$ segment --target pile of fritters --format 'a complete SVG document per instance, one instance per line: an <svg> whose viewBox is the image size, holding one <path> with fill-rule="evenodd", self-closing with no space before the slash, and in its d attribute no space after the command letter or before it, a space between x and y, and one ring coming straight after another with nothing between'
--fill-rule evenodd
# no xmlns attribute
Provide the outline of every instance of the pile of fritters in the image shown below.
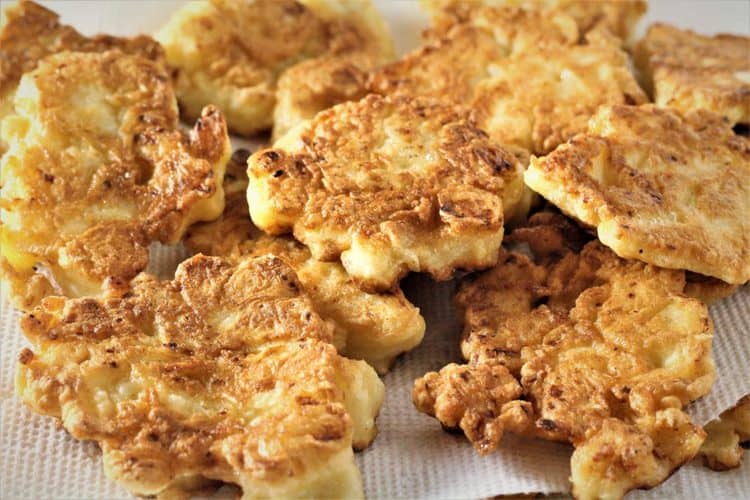
<svg viewBox="0 0 750 500"><path fill-rule="evenodd" d="M465 321L460 341L465 363L449 365L414 382L413 404L448 428L460 429L481 454L497 450L505 432L571 443L572 493L577 498L620 498L632 489L655 487L699 453L714 470L738 467L749 432L747 397L702 429L684 409L710 391L716 377L711 352L713 331L706 304L724 298L750 279L750 139L737 132L750 121L750 39L734 35L707 36L655 24L630 54L631 31L646 7L641 0L424 0L432 21L420 47L396 60L385 24L369 0L214 0L187 4L152 38L85 37L34 2L24 1L6 11L0 35L0 271L5 292L24 313L20 327L33 346L19 354L17 393L34 411L55 417L74 438L98 441L107 474L138 495L183 495L219 481L239 485L245 497L362 497L363 491L353 452L372 443L385 390L377 375L386 373L399 355L417 346L425 333L425 320L398 287L402 276L417 271L445 281L466 270L455 301ZM184 244L194 255L179 265L173 280L161 280L145 272L151 243ZM255 152L231 151L229 131L247 136L270 130L274 143ZM189 132L180 127L179 117L196 122Z"/></svg>

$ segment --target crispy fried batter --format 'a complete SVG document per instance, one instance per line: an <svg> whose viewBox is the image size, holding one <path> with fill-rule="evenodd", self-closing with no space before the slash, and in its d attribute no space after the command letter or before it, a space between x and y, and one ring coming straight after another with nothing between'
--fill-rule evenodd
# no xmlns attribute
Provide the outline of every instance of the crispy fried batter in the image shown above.
<svg viewBox="0 0 750 500"><path fill-rule="evenodd" d="M165 46L168 62L176 68L175 79L182 112L189 117L195 117L206 104L215 104L226 113L230 128L238 134L249 135L274 127L274 136L279 136L300 121L335 103L360 96L363 92L364 71L392 57L393 49L384 22L369 0L258 0L252 1L213 0L189 3L179 10L156 37Z"/></svg>
<svg viewBox="0 0 750 500"><path fill-rule="evenodd" d="M422 5L426 8L432 17L433 31L437 32L446 30L451 26L471 18L481 6L513 6L533 10L559 9L574 18L582 35L598 28L606 28L614 35L624 40L629 38L633 28L638 20L646 12L646 2L641 0L483 0L421 0Z"/></svg>
<svg viewBox="0 0 750 500"><path fill-rule="evenodd" d="M576 137L546 157L533 159L525 175L527 185L569 214L595 227L602 242L624 258L632 258L668 268L683 269L718 278L730 284L742 284L750 278L750 140L734 134L726 122L713 113L700 111L681 116L676 111L646 105L638 107L618 106L602 107L590 121L588 132Z"/></svg>
<svg viewBox="0 0 750 500"><path fill-rule="evenodd" d="M641 104L649 101L628 68L628 56L613 38L599 32L588 34L586 43L573 46L554 44L532 48L513 55L492 71L492 76L478 84L474 92L475 97L471 105L477 116L477 124L493 138L502 144L514 144L539 155L547 153L576 134L586 130L587 122L599 106L607 104Z"/></svg>
<svg viewBox="0 0 750 500"><path fill-rule="evenodd" d="M377 93L392 95L426 95L469 106L476 113L478 125L502 144L514 145L537 154L545 154L577 133L585 130L587 121L601 104L642 104L648 100L629 70L628 57L620 47L621 41L602 30L589 32L585 40L579 43L579 32L573 19L559 10L528 10L517 7L480 7L446 31L440 30L441 35L405 57L378 70L371 77L370 88Z"/></svg>
<svg viewBox="0 0 750 500"><path fill-rule="evenodd" d="M718 279L690 272L686 272L686 285L685 292L688 296L696 298L709 305L711 305L734 294L739 289L740 285L733 285Z"/></svg>
<svg viewBox="0 0 750 500"><path fill-rule="evenodd" d="M342 102L359 99L367 93L366 83L369 70L387 62L394 57L394 51L389 33L383 19L369 0L301 0L331 24L331 39L328 50L320 56L300 62L284 71L277 82L276 101L273 118L273 138L277 140L302 121L313 118L318 112Z"/></svg>
<svg viewBox="0 0 750 500"><path fill-rule="evenodd" d="M64 428L78 439L96 440L101 446L106 473L137 495L151 495L203 478L239 484L246 498L329 497L362 497L362 485L351 449L367 446L375 436L375 419L385 392L375 372L363 362L340 358L331 344L333 328L316 314L291 268L274 256L246 259L236 264L218 258L197 256L180 264L174 281L162 281L142 273L128 285L110 286L102 299L46 298L38 309L22 318L22 328L35 349L22 352L16 384L20 398L37 412L59 418Z"/></svg>
<svg viewBox="0 0 750 500"><path fill-rule="evenodd" d="M530 418L532 411L530 402L517 400L523 394L520 384L503 365L487 363L473 366L449 364L438 372L430 372L416 382L413 391L413 401L418 410L434 416L447 428L460 428L481 454L494 450L505 431L523 433L531 425Z"/></svg>
<svg viewBox="0 0 750 500"><path fill-rule="evenodd" d="M258 227L272 234L282 234L293 230L295 237L308 246L316 259L329 261L340 259L348 273L366 289L390 290L407 271L429 272L438 279L449 279L456 268L477 269L495 264L503 232L503 210L512 211L521 198L523 187L518 181L523 167L514 156L493 143L459 110L430 101L370 95L359 102L342 104L319 114L308 124L295 130L276 143L274 148L256 152L249 160L248 200L252 219Z"/></svg>
<svg viewBox="0 0 750 500"><path fill-rule="evenodd" d="M126 53L142 56L163 64L163 51L157 42L146 36L139 36L132 38L119 38L101 34L91 38L83 36L71 27L60 23L57 14L29 0L23 0L5 10L3 24L0 33L0 119L12 113L15 91L23 74L33 70L42 59L48 55L66 50L84 52L102 52L112 49L118 49ZM0 141L0 155L3 151L3 145Z"/></svg>
<svg viewBox="0 0 750 500"><path fill-rule="evenodd" d="M155 239L169 244L179 240L188 224L217 217L223 209L224 198L221 182L231 147L222 115L208 106L189 135L179 131L177 105L168 76L157 63L115 50L102 53L65 52L47 57L22 78L15 97L15 113L4 119L2 133L10 148L2 160L0 248L5 284L19 307L26 311L52 292L73 297L97 294L105 279L129 280L146 266L148 244Z"/></svg>
<svg viewBox="0 0 750 500"><path fill-rule="evenodd" d="M493 451L505 430L570 442L576 448L571 459L573 492L577 498L619 498L631 489L654 487L697 453L705 435L681 409L709 391L715 377L711 351L712 328L705 304L684 295L685 273L621 259L597 241L587 243L580 252L574 250L581 238L567 242L559 227L540 225L516 236L517 241L527 240L530 247L543 249L537 262L520 253L504 253L498 266L463 285L456 300L464 310L465 322L462 350L468 365L450 365L415 382L414 402L422 412L437 416L444 425L465 427L462 417L469 419L467 436L481 453ZM510 375L519 377L515 387Z"/></svg>
<svg viewBox="0 0 750 500"><path fill-rule="evenodd" d="M705 426L707 437L701 448L700 452L703 457L705 465L714 470L721 471L739 467L750 439L750 395L746 395L733 407L723 412L718 419L711 422Z"/></svg>
<svg viewBox="0 0 750 500"><path fill-rule="evenodd" d="M197 224L190 228L185 239L186 246L193 251L224 257L236 262L246 257L273 254L281 258L295 270L302 286L320 315L333 322L335 329L334 343L342 354L355 359L364 359L382 375L387 372L396 356L413 348L421 342L425 329L425 323L418 309L409 302L398 287L386 293L366 293L353 282L339 262L323 262L313 259L308 249L291 238L267 236L255 227L250 220L246 198L247 178L245 156L235 153L225 176L226 207L224 213L217 221Z"/></svg>
<svg viewBox="0 0 750 500"><path fill-rule="evenodd" d="M518 8L481 8L470 19L445 30L419 48L397 61L383 67L373 73L369 86L373 92L390 95L428 96L460 104L469 105L477 85L504 64L506 58L512 54L518 54L535 47L550 45L572 45L578 40L579 35L574 19L558 11L543 12Z"/></svg>
<svg viewBox="0 0 750 500"><path fill-rule="evenodd" d="M713 111L727 118L732 125L739 123L750 124L750 37L725 34L721 34L711 37L700 35L688 30L681 30L669 25L657 23L650 27L645 38L638 45L636 51L636 62L647 80L657 105L674 108L683 113L699 109Z"/></svg>

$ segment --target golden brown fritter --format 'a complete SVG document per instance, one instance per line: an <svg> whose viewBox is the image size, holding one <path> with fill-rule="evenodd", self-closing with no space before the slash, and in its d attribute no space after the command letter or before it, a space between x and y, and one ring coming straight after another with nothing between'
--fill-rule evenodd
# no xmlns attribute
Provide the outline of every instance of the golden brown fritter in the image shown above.
<svg viewBox="0 0 750 500"><path fill-rule="evenodd" d="M222 114L208 106L189 135L179 130L177 105L169 79L160 64L115 50L101 53L65 52L49 56L23 77L15 95L15 112L3 120L2 137L10 146L2 161L0 201L0 253L5 285L19 308L28 310L46 295L59 294L74 297L97 295L104 280L130 280L147 265L149 242L176 243L191 222L216 218L223 209L222 177L231 146Z"/></svg>
<svg viewBox="0 0 750 500"><path fill-rule="evenodd" d="M430 372L416 382L413 391L413 400L417 409L438 419L443 426L449 429L460 429L480 453L487 453L493 451L501 439L504 432L524 433L531 424L530 417L533 411L530 402L518 400L523 393L519 383L504 366L497 364L462 365L451 363L437 372Z"/></svg>
<svg viewBox="0 0 750 500"><path fill-rule="evenodd" d="M245 157L237 152L230 163L225 178L226 208L219 220L194 225L189 229L185 239L186 246L193 251L224 257L235 262L250 256L272 254L281 258L295 270L303 289L320 315L334 323L334 342L340 353L350 358L364 359L382 375L387 372L396 356L413 348L421 342L425 329L425 323L418 309L409 302L398 287L391 291L382 293L368 293L361 290L352 280L339 262L322 262L312 258L309 249L291 238L267 236L256 228L250 220L246 198L247 179Z"/></svg>
<svg viewBox="0 0 750 500"><path fill-rule="evenodd" d="M476 269L494 265L503 235L503 211L511 211L520 200L523 187L518 181L522 171L521 163L510 153L496 145L460 110L431 101L370 95L360 101L342 104L318 114L315 119L284 137L273 148L256 152L249 160L248 202L254 225L271 234L282 234L292 231L297 239L307 245L316 259L330 261L340 259L350 276L368 290L389 290L408 271L428 272L438 279L449 279L456 268Z"/></svg>
<svg viewBox="0 0 750 500"><path fill-rule="evenodd" d="M84 52L102 52L113 49L118 49L126 53L141 56L163 64L163 51L157 42L146 36L139 36L132 38L122 38L105 35L98 35L90 38L82 35L70 26L61 24L57 14L29 0L23 0L5 10L3 22L0 32L0 119L12 113L15 91L23 74L32 71L43 58L49 55L66 50ZM3 151L3 145L0 139L0 155Z"/></svg>
<svg viewBox="0 0 750 500"><path fill-rule="evenodd" d="M509 6L520 7L530 10L541 10L556 9L566 13L575 19L582 35L598 28L606 28L614 35L624 40L629 38L633 28L638 20L646 11L646 2L641 0L458 0L421 0L422 5L426 8L432 17L433 31L437 32L443 31L453 25L471 18L481 6L492 6L496 7Z"/></svg>
<svg viewBox="0 0 750 500"><path fill-rule="evenodd" d="M677 111L645 106L603 106L591 120L587 132L579 135L547 156L533 159L525 174L526 184L565 212L596 228L600 240L622 257L635 259L668 268L683 269L718 278L730 284L742 284L750 278L750 140L734 134L730 127L720 116L702 110L681 116Z"/></svg>
<svg viewBox="0 0 750 500"><path fill-rule="evenodd" d="M649 101L629 69L628 55L620 48L621 41L604 30L591 31L579 43L579 32L572 17L557 9L539 10L516 7L480 7L427 42L421 48L374 72L370 80L370 88L375 92L388 95L430 96L470 107L475 114L478 126L503 145L515 146L535 154L545 154L577 133L584 131L588 120L601 104L640 104Z"/></svg>
<svg viewBox="0 0 750 500"><path fill-rule="evenodd" d="M746 395L738 401L735 406L723 412L719 418L709 423L705 427L707 437L702 446L700 452L703 457L705 465L714 470L721 471L739 467L746 449L746 444L750 443L750 395Z"/></svg>
<svg viewBox="0 0 750 500"><path fill-rule="evenodd" d="M636 63L646 79L657 105L674 108L683 113L699 109L709 110L724 116L733 125L737 123L750 124L750 37L724 34L709 37L661 23L650 26L645 38L638 45L636 51Z"/></svg>
<svg viewBox="0 0 750 500"><path fill-rule="evenodd" d="M685 292L688 296L696 298L709 305L711 305L734 294L739 289L740 285L733 285L718 279L690 272L686 272L686 287Z"/></svg>
<svg viewBox="0 0 750 500"><path fill-rule="evenodd" d="M237 484L243 489L243 498L318 497L362 497L362 486L351 448L367 447L376 433L374 421L383 398L383 386L374 371L363 362L340 358L331 344L333 328L316 314L291 268L274 256L246 259L236 264L219 258L196 256L179 265L174 281L162 281L143 273L129 284L110 285L102 298L68 299L50 296L20 323L33 348L22 351L17 379L17 393L34 411L60 419L62 426L77 439L95 440L101 446L106 474L137 495L151 495L207 479Z"/></svg>
<svg viewBox="0 0 750 500"><path fill-rule="evenodd" d="M512 55L492 71L492 75L476 85L471 106L476 114L477 124L494 139L502 144L513 144L539 155L546 154L578 133L586 131L587 122L602 104L640 104L648 102L648 98L639 86L629 68L628 57L614 37L598 32L591 32L584 43L574 45L550 44L531 48Z"/></svg>
<svg viewBox="0 0 750 500"><path fill-rule="evenodd" d="M176 68L175 81L183 115L192 118L199 114L202 107L214 103L225 113L231 130L241 135L250 135L274 127L274 136L281 136L292 126L334 103L363 95L363 72L393 56L393 48L383 20L369 0L213 0L185 4L156 36L165 47L168 62Z"/></svg>
<svg viewBox="0 0 750 500"><path fill-rule="evenodd" d="M276 104L273 117L273 138L277 140L298 124L313 117L319 112L341 102L359 99L367 93L366 83L369 70L387 62L395 56L390 35L383 19L369 0L300 0L329 23L329 39L327 51L319 56L302 61L286 69L279 77L276 90Z"/></svg>
<svg viewBox="0 0 750 500"><path fill-rule="evenodd" d="M432 37L422 46L398 60L375 71L371 77L369 87L373 92L390 95L427 96L459 104L470 104L477 85L504 64L506 58L512 54L518 54L535 47L550 45L570 45L576 43L580 35L572 18L558 11L545 12L518 8L480 8L470 19L444 30L439 30L439 36Z"/></svg>
<svg viewBox="0 0 750 500"><path fill-rule="evenodd" d="M499 443L503 430L569 442L576 448L571 459L573 492L576 498L619 498L631 489L654 487L667 478L675 469L696 455L705 435L683 411L686 404L708 393L715 376L711 353L712 327L705 304L684 295L685 272L662 269L641 262L624 260L596 241L587 243L580 251L573 250L581 240L567 241L561 227L533 228L516 238L542 250L537 262L522 253L504 253L498 266L463 285L456 300L464 310L465 328L461 349L469 364L450 365L437 373L430 373L415 383L414 400L419 410L437 417L444 425L461 427L480 453L492 452Z"/></svg>
<svg viewBox="0 0 750 500"><path fill-rule="evenodd" d="M519 253L504 251L497 266L477 276L471 276L456 296L456 303L465 318L461 346L463 357L475 365L487 361L505 366L513 375L518 375L523 364L521 354L523 347L539 345L544 336L567 316L582 288L579 282L591 274L579 270L578 282L569 279L577 273L571 271L579 262L569 256L570 270L561 265L551 273ZM532 216L528 226L516 229L507 239L516 243L525 243L534 254L556 263L559 258L581 248L588 237L562 216L543 212ZM539 301L547 304L547 308L537 308ZM550 299L551 290L556 294Z"/></svg>

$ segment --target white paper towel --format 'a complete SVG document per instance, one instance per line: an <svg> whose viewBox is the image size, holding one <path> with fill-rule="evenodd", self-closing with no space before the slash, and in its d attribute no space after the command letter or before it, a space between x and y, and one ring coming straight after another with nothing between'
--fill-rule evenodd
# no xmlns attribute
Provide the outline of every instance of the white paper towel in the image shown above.
<svg viewBox="0 0 750 500"><path fill-rule="evenodd" d="M411 404L412 380L451 361L459 360L457 340L460 329L451 301L453 283L436 284L421 275L406 278L406 294L420 306L429 326L424 343L398 361L391 373L385 377L387 397L379 419L380 434L371 448L357 456L369 498L481 498L495 495L528 492L564 492L568 490L569 446L507 435L497 453L486 457L477 456L463 436L444 433L437 421L417 412ZM105 477L97 445L75 441L56 425L54 420L30 413L14 395L13 382L18 352L26 345L17 325L18 316L0 295L0 500L23 499L100 499L131 498L129 494ZM719 378L711 394L691 407L690 413L703 424L750 390L750 291L747 287L732 298L711 308L715 324L714 351ZM89 33L104 31L121 34L154 31L168 16L179 1L132 0L128 2L89 2L81 1L43 2L64 15L62 19ZM660 487L650 492L633 493L627 498L750 498L750 459L738 470L716 473L694 463L684 467ZM743 0L710 1L693 1L687 10L674 0L652 1L648 22L655 20L669 21L704 32L750 32L750 3ZM375 0L393 31L400 53L413 46L425 21L414 2L403 0ZM168 277L185 253L181 250L160 248L153 253L151 270ZM0 0L0 9L9 2Z"/></svg>

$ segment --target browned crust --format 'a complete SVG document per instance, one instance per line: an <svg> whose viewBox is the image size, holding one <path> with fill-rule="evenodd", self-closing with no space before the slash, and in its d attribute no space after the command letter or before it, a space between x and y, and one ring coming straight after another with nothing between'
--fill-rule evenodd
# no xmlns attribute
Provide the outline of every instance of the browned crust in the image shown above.
<svg viewBox="0 0 750 500"><path fill-rule="evenodd" d="M166 71L151 60L114 50L100 53L66 52L49 56L23 81L39 98L26 100L6 124L4 133L11 137L9 152L4 157L3 221L15 218L21 222L2 228L3 254L22 280L44 270L51 287L73 296L90 295L106 279L129 280L147 265L147 248L151 241L177 242L190 222L218 215L223 205L222 178L230 144L223 116L215 107L207 107L189 134L180 131L174 94ZM35 302L18 296L18 305ZM29 127L28 122L43 123L44 127ZM88 96L91 102L81 103L81 96ZM12 288L24 295L20 284ZM15 228L20 224L23 230L21 235Z"/></svg>
<svg viewBox="0 0 750 500"><path fill-rule="evenodd" d="M137 494L155 494L191 478L207 478L236 483L245 488L272 488L290 479L325 470L327 460L352 447L352 421L344 405L344 395L338 381L350 377L350 362L339 357L331 344L332 328L314 312L292 269L274 256L252 259L236 264L217 258L196 256L180 264L174 281L161 281L143 274L127 285L110 286L104 299L66 299L53 296L21 320L21 327L34 348L20 353L18 393L35 411L60 418L64 428L76 438L97 441L103 449L106 472Z"/></svg>
<svg viewBox="0 0 750 500"><path fill-rule="evenodd" d="M517 252L504 253L498 266L463 284L456 298L466 320L462 346L467 365L449 365L416 381L413 396L416 408L439 419L447 427L459 426L480 453L495 450L505 430L573 443L576 450L572 458L574 494L581 497L620 496L634 488L654 487L696 454L705 435L682 410L691 401L709 392L715 375L710 353L712 328L705 304L684 296L685 272L661 269L638 262L622 260L596 240L577 250L586 236L558 214L542 213L532 217L532 224L511 234L515 243L526 242L537 251L535 259Z"/></svg>
<svg viewBox="0 0 750 500"><path fill-rule="evenodd" d="M683 113L700 109L712 111L725 117L733 125L739 123L750 124L750 37L727 34L719 34L710 37L662 23L656 23L650 27L646 35L636 47L635 60L645 79L657 105L674 108Z"/></svg>
<svg viewBox="0 0 750 500"><path fill-rule="evenodd" d="M274 217L265 219L260 208L250 205L251 214L256 224L268 233L281 234L293 230L295 237L310 247L315 258L326 260L335 260L357 240L394 252L403 244L405 253L428 238L448 240L457 238L497 234L502 230L504 188L517 181L521 168L515 156L491 142L462 111L433 101L402 97L393 98L370 95L356 103L347 103L322 112L303 129L298 138L283 141L285 145L256 152L249 161L250 197L264 197L263 204L272 207ZM448 279L456 267L471 269L488 265L468 259L417 267L406 262L388 283L362 283L382 291L393 285L401 274L408 270L429 272L439 279ZM353 270L344 262L351 275Z"/></svg>
<svg viewBox="0 0 750 500"><path fill-rule="evenodd" d="M66 50L82 52L102 52L113 49L118 49L126 53L140 56L163 64L164 56L161 46L150 37L142 35L131 38L124 38L105 35L98 35L90 38L82 35L70 26L61 23L57 14L30 0L21 0L16 6L5 10L5 24L0 32L0 98L16 87L22 75L34 69L40 60L49 55Z"/></svg>

